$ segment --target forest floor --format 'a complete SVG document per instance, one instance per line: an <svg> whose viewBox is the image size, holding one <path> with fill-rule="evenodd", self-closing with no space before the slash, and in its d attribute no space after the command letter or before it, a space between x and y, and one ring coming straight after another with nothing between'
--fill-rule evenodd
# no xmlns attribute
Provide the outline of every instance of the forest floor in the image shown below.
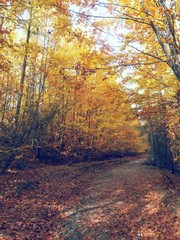
<svg viewBox="0 0 180 240"><path fill-rule="evenodd" d="M109 161L88 163L83 163L73 164L69 166L57 166L43 165L39 168L22 171L10 171L0 178L0 240L22 239L31 240L106 240L154 240L176 240L180 239L180 200L178 195L180 184L180 176L171 174L167 172L143 164L145 160L145 156L139 156Z"/></svg>

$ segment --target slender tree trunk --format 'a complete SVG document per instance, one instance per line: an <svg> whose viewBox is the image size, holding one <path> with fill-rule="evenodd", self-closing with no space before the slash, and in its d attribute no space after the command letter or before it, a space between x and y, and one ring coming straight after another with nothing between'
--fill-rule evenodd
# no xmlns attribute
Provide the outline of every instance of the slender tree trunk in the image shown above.
<svg viewBox="0 0 180 240"><path fill-rule="evenodd" d="M25 78L27 65L28 53L28 47L31 35L31 29L32 13L32 8L30 11L30 20L29 20L27 33L26 40L26 44L24 57L23 62L21 77L20 81L20 85L18 94L18 98L17 102L15 118L15 127L17 128L19 121L19 117L21 109L21 105L22 101L24 86Z"/></svg>
<svg viewBox="0 0 180 240"><path fill-rule="evenodd" d="M4 96L4 100L2 104L1 115L1 121L0 122L2 127L4 125L4 121L6 109L8 108L8 99L9 95L8 88L8 80L6 83Z"/></svg>
<svg viewBox="0 0 180 240"><path fill-rule="evenodd" d="M144 13L145 13L150 25L156 36L159 44L166 57L166 62L170 67L172 70L178 81L180 81L180 65L179 54L180 56L179 44L176 38L176 32L174 26L174 20L173 16L168 10L165 4L165 1L158 1L158 4L161 5L161 6L164 11L164 15L166 19L166 22L163 23L165 23L167 28L167 32L172 38L172 40L170 41L162 36L161 30L160 29L151 18L151 14L149 13L148 9L144 8ZM145 6L143 0L141 0L140 3L143 7Z"/></svg>

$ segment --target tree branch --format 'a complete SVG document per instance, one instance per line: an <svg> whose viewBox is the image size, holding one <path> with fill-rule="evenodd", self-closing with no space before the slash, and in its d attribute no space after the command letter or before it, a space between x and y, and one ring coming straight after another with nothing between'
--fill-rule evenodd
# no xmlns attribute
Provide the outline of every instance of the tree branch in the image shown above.
<svg viewBox="0 0 180 240"><path fill-rule="evenodd" d="M128 45L128 46L138 51L139 52L140 52L145 55L149 56L158 60L161 62L169 63L165 60L164 60L161 58L152 54L145 52L129 44Z"/></svg>

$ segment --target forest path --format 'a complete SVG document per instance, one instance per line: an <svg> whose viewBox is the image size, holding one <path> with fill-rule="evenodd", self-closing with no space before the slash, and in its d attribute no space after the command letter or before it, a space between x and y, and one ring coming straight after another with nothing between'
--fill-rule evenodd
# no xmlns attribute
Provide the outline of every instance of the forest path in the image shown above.
<svg viewBox="0 0 180 240"><path fill-rule="evenodd" d="M92 183L87 190L84 198L80 202L80 206L71 209L66 213L68 216L68 220L61 229L59 233L60 239L71 240L90 240L92 239L103 240L158 239L162 239L171 240L180 239L180 227L178 219L179 213L179 207L178 202L171 201L170 192L173 191L169 185L173 184L167 175L165 175L167 179L165 179L163 174L157 169L143 165L145 159L136 157L137 159L132 161L128 161L124 163L117 161L112 162L109 167L102 171L93 179Z"/></svg>
<svg viewBox="0 0 180 240"><path fill-rule="evenodd" d="M59 166L43 165L37 168L20 171L10 171L0 178L0 240L147 240L180 240L180 205L178 192L180 185L180 177L143 164L145 160L145 156L138 156L108 161L81 163Z"/></svg>

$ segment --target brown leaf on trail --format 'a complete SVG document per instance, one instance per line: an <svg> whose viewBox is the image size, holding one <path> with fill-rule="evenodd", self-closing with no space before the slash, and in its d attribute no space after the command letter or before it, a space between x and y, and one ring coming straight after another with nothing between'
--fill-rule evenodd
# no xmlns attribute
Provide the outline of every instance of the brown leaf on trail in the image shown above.
<svg viewBox="0 0 180 240"><path fill-rule="evenodd" d="M147 166L141 165L141 161L136 163L128 160L126 163L116 165L113 161L103 162L99 168L97 163L98 172L89 166L93 163L76 164L73 166L45 166L37 169L14 172L9 172L1 178L0 193L1 191L0 228L0 239L7 240L18 239L37 239L52 240L56 235L56 239L71 239L73 235L78 239L108 239L112 240L117 239L145 239L163 237L170 240L179 238L179 217L175 208L175 204L178 200L178 185L179 177L172 176L173 188L164 189L163 175L160 170L155 170ZM20 193L16 196L13 191L20 185ZM32 189L31 184L38 182Z"/></svg>

